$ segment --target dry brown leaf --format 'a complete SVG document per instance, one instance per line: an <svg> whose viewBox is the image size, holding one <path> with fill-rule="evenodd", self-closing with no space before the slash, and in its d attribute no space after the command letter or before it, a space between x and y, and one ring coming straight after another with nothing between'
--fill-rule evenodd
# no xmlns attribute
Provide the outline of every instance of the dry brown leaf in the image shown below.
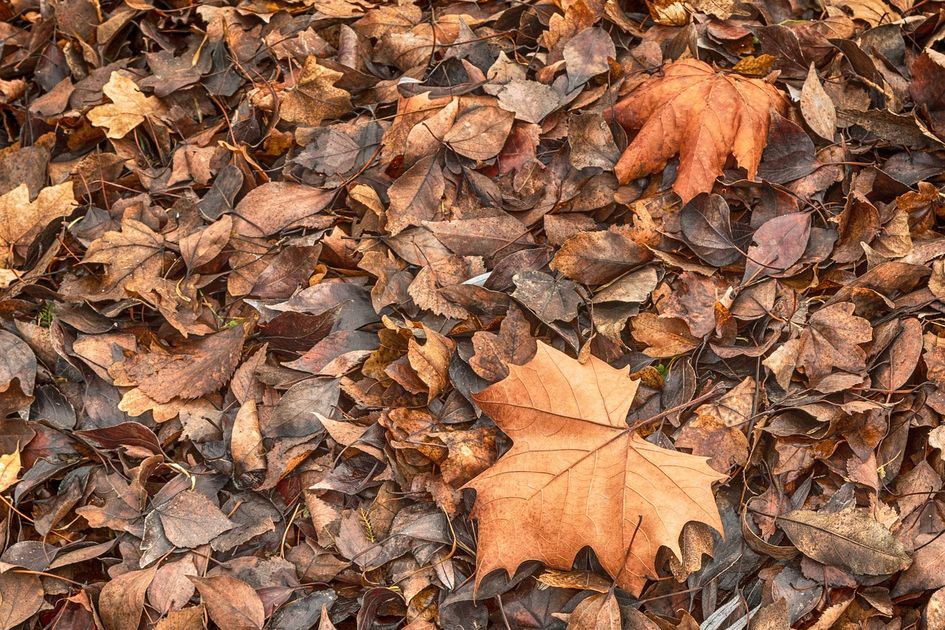
<svg viewBox="0 0 945 630"><path fill-rule="evenodd" d="M35 200L31 201L28 184L23 183L0 197L0 266L9 266L13 260L12 249L18 245L28 244L45 226L55 219L71 214L76 206L72 182L68 181L61 184L44 188L40 190Z"/></svg>
<svg viewBox="0 0 945 630"><path fill-rule="evenodd" d="M15 484L21 468L21 460L19 450L15 450L11 453L7 454L0 454L0 493L4 492Z"/></svg>
<svg viewBox="0 0 945 630"><path fill-rule="evenodd" d="M614 226L607 230L577 233L566 240L556 254L550 265L552 269L559 271L572 280L589 285L603 284L609 281L652 258L652 252L638 241L635 230L629 226Z"/></svg>
<svg viewBox="0 0 945 630"><path fill-rule="evenodd" d="M163 267L163 255L165 251L165 241L162 235L156 233L144 223L131 219L126 219L122 223L120 232L112 231L107 232L90 245L83 260L86 263L100 263L106 265L106 272L101 281L100 289L103 298L113 297L113 293L117 290L121 294L128 283L135 280L147 281L160 275Z"/></svg>
<svg viewBox="0 0 945 630"><path fill-rule="evenodd" d="M146 120L156 123L160 121L165 114L165 108L159 99L145 96L132 79L123 72L114 71L102 89L103 93L112 100L112 104L106 104L95 107L88 112L87 116L92 125L105 128L107 137L113 139L121 139Z"/></svg>
<svg viewBox="0 0 945 630"><path fill-rule="evenodd" d="M254 188L237 204L233 226L235 231L245 237L263 237L272 235L286 229L301 227L326 228L333 220L322 212L331 202L335 195L332 191L320 189L291 182L270 182Z"/></svg>
<svg viewBox="0 0 945 630"><path fill-rule="evenodd" d="M778 524L802 553L828 566L838 566L857 574L870 575L885 575L894 573L909 566L911 559L900 542L894 538L890 531L870 516L867 510L851 508L837 513L814 512L809 510L796 510L777 518Z"/></svg>
<svg viewBox="0 0 945 630"><path fill-rule="evenodd" d="M206 578L192 576L188 577L195 584L211 620L221 628L236 630L261 630L265 620L265 612L262 602L254 589L244 581L227 575L220 575Z"/></svg>
<svg viewBox="0 0 945 630"><path fill-rule="evenodd" d="M438 218L446 183L437 154L433 154L420 159L397 180L388 190L390 200L387 228L391 235L396 235L408 226L420 226L425 221Z"/></svg>
<svg viewBox="0 0 945 630"><path fill-rule="evenodd" d="M144 394L160 403L165 403L174 398L196 398L216 390L225 384L237 366L242 348L244 333L242 326L234 326L224 331L189 341L168 351L163 349L138 354L126 362L115 366L110 371L117 375L124 375L128 380L127 385L137 385Z"/></svg>
<svg viewBox="0 0 945 630"><path fill-rule="evenodd" d="M310 56L306 59L295 87L284 95L280 104L279 113L282 118L288 121L314 127L319 126L323 120L337 118L352 110L352 106L349 92L334 86L342 78L343 74L320 65L314 56Z"/></svg>
<svg viewBox="0 0 945 630"><path fill-rule="evenodd" d="M174 496L169 502L156 508L166 537L175 546L181 548L195 548L208 543L222 533L231 529L235 526L211 500L201 493L193 491L183 491Z"/></svg>
<svg viewBox="0 0 945 630"><path fill-rule="evenodd" d="M1 630L12 630L38 612L44 604L44 591L40 578L36 575L20 573L13 571L0 572L0 626Z"/></svg>
<svg viewBox="0 0 945 630"><path fill-rule="evenodd" d="M717 72L705 62L685 58L664 67L660 76L653 77L614 107L614 117L627 129L641 129L614 168L618 178L623 183L660 171L673 156L679 154L679 168L673 188L686 203L701 192L710 192L729 155L734 155L739 166L747 170L749 178L754 178L764 150L772 108L782 114L786 112L786 101L779 91L765 81Z"/></svg>
<svg viewBox="0 0 945 630"><path fill-rule="evenodd" d="M99 613L106 628L117 630L136 630L142 614L147 590L155 574L155 568L149 568L125 573L108 582L103 588L99 598Z"/></svg>
<svg viewBox="0 0 945 630"><path fill-rule="evenodd" d="M591 595L580 602L568 619L567 630L622 630L620 608L613 592L609 592Z"/></svg>
<svg viewBox="0 0 945 630"><path fill-rule="evenodd" d="M810 380L815 382L828 375L835 368L849 372L859 372L865 369L866 352L858 346L872 340L872 328L868 320L854 315L854 303L846 302L830 305L820 309L811 316L800 337L797 361L797 366L803 369Z"/></svg>
<svg viewBox="0 0 945 630"><path fill-rule="evenodd" d="M644 354L656 358L665 358L687 353L700 346L701 341L692 336L686 324L683 320L671 317L667 318L660 317L653 313L646 312L640 314L632 319L632 335L635 340L647 345Z"/></svg>
<svg viewBox="0 0 945 630"><path fill-rule="evenodd" d="M181 238L179 245L182 257L189 270L193 270L209 262L222 252L229 240L233 225L232 215L227 214L208 226L198 231L189 234Z"/></svg>
<svg viewBox="0 0 945 630"><path fill-rule="evenodd" d="M837 118L835 105L826 92L818 77L814 63L811 63L807 77L803 85L800 98L800 108L805 121L816 134L825 140L832 141L836 132Z"/></svg>
<svg viewBox="0 0 945 630"><path fill-rule="evenodd" d="M747 463L749 443L745 432L752 413L756 384L754 378L748 377L716 401L702 405L696 411L696 417L685 424L679 432L675 446L693 449L693 454L708 457L710 466L723 473L727 473L733 465L743 465Z"/></svg>
<svg viewBox="0 0 945 630"><path fill-rule="evenodd" d="M444 142L460 155L479 161L487 160L497 156L502 149L511 130L515 118L514 114L495 106L479 106L465 111L457 117L453 126L443 138Z"/></svg>
<svg viewBox="0 0 945 630"><path fill-rule="evenodd" d="M455 346L453 341L423 325L423 329L426 339L422 345L414 338L409 339L407 357L410 365L423 383L427 386L428 394L428 401L435 399L449 384L448 370L451 356Z"/></svg>
<svg viewBox="0 0 945 630"><path fill-rule="evenodd" d="M266 468L265 448L259 425L259 419L256 401L252 399L246 399L238 411L234 422L230 444L230 451L232 456L236 477L242 481L262 481L261 477L255 480ZM255 485L255 483L250 483L246 485Z"/></svg>
<svg viewBox="0 0 945 630"><path fill-rule="evenodd" d="M475 396L476 402L514 442L512 449L492 467L467 485L478 492L473 516L478 519L480 536L477 560L477 584L493 569L504 569L511 574L526 560L539 560L554 568L569 570L579 549L590 545L605 568L623 589L639 594L647 576L654 576L656 552L664 545L681 557L679 535L687 521L702 521L721 531L721 521L714 504L711 483L723 477L707 466L705 459L655 447L630 430L625 420L639 382L592 356L583 364L541 342L534 358L522 366L509 365L510 376Z"/></svg>

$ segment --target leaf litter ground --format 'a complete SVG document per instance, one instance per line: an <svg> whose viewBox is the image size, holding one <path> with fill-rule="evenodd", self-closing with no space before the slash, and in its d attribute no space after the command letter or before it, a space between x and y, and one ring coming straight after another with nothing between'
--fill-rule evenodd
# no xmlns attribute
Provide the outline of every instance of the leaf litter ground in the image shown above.
<svg viewBox="0 0 945 630"><path fill-rule="evenodd" d="M945 198L945 10L940 3L905 0L728 1L380 2L337 0L220 3L8 0L0 3L0 318L0 629L445 629L945 628L945 428Z"/></svg>

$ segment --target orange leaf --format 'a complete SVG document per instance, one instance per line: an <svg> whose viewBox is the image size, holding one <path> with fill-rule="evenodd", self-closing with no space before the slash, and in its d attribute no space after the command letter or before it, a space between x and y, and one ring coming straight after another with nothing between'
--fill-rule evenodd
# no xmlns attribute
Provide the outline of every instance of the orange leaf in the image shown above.
<svg viewBox="0 0 945 630"><path fill-rule="evenodd" d="M747 170L749 178L754 178L766 143L771 110L786 112L786 102L780 92L765 81L717 72L705 62L686 58L668 65L660 76L653 77L615 106L613 113L616 120L625 128L641 129L614 168L621 184L661 170L669 159L679 154L679 169L673 188L685 203L702 192L710 192L714 181L721 173L729 154L735 155L738 165Z"/></svg>
<svg viewBox="0 0 945 630"><path fill-rule="evenodd" d="M509 376L475 396L476 402L514 442L513 448L492 467L467 485L478 492L473 516L479 520L477 583L493 569L504 569L511 573L525 560L539 560L554 568L569 570L577 552L589 545L619 586L638 595L648 577L655 575L656 552L664 545L681 557L679 537L686 522L697 520L722 531L710 484L724 477L707 466L705 458L665 450L645 441L627 426L626 417L639 382L593 356L584 364L540 342L535 357L523 366L509 365Z"/></svg>

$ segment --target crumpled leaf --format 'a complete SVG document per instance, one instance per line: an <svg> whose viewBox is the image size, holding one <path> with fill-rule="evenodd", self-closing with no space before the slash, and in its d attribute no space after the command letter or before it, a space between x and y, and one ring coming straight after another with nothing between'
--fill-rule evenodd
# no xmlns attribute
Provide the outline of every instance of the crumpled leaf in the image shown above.
<svg viewBox="0 0 945 630"><path fill-rule="evenodd" d="M816 311L810 318L807 325L802 331L799 344L797 366L803 369L810 380L815 382L828 375L835 368L855 373L865 369L866 352L859 345L872 340L872 328L867 320L854 315L854 303L845 302L830 305Z"/></svg>
<svg viewBox="0 0 945 630"><path fill-rule="evenodd" d="M541 342L534 358L522 366L509 365L509 376L474 397L477 403L513 441L513 447L491 468L466 485L478 491L473 515L479 522L476 584L494 569L505 569L511 575L525 560L540 560L553 568L570 569L574 557L585 545L592 548L608 573L628 592L639 593L647 575L654 575L657 549L664 545L680 557L679 537L685 523L695 519L721 531L721 522L715 507L710 484L722 477L705 464L705 459L661 449L643 440L628 427L625 419L639 383L591 355L584 365ZM602 526L604 522L614 523L617 529Z"/></svg>
<svg viewBox="0 0 945 630"><path fill-rule="evenodd" d="M762 156L772 109L784 114L787 104L778 90L762 80L721 73L700 60L684 59L665 66L660 76L655 76L616 105L613 110L614 118L627 129L641 129L615 166L618 179L623 183L660 171L673 156L679 155L679 168L673 188L686 203L701 192L710 192L716 177L720 175L729 153L734 155L739 166L747 170L749 178L754 178Z"/></svg>

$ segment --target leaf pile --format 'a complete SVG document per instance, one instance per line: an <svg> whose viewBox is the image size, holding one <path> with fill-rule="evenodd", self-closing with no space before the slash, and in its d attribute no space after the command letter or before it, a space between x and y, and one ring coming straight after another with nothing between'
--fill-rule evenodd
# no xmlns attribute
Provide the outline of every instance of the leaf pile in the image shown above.
<svg viewBox="0 0 945 630"><path fill-rule="evenodd" d="M287 0L189 3L176 0L5 0L0 12L0 629L348 629L945 628L945 195L945 6L912 0L682 1L673 0L457 1Z"/></svg>

